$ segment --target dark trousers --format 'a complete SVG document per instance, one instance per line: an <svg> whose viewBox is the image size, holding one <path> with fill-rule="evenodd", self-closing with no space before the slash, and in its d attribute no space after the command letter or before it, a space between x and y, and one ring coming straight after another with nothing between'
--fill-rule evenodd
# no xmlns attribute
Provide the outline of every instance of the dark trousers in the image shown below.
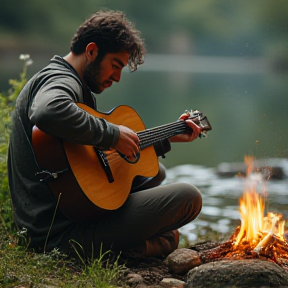
<svg viewBox="0 0 288 288"><path fill-rule="evenodd" d="M70 253L73 249L69 243L72 238L72 243L77 243L81 245L86 257L98 257L102 246L102 254L106 251L112 251L117 252L130 250L142 244L147 239L156 235L177 229L190 222L197 217L202 207L202 198L200 192L195 186L185 183L174 183L157 186L161 183L165 176L165 171L162 165L160 165L160 170L157 176L146 183L140 188L141 190L130 194L123 206L116 210L111 212L108 216L92 225L80 224L76 224L68 231L64 235L59 248L66 253Z"/></svg>

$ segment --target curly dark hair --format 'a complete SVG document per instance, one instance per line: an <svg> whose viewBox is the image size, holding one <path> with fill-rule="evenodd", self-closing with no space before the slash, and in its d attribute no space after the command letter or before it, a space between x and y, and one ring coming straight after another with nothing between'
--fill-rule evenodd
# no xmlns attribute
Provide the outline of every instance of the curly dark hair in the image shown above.
<svg viewBox="0 0 288 288"><path fill-rule="evenodd" d="M77 55L85 52L86 46L92 42L96 43L98 47L98 58L102 59L106 53L115 53L125 51L130 54L128 64L130 71L135 71L140 65L144 63L144 56L146 51L143 38L142 39L140 33L131 22L127 20L126 16L123 12L117 11L106 11L102 10L95 13L89 18L77 29L76 33L72 39L70 47L70 51Z"/></svg>

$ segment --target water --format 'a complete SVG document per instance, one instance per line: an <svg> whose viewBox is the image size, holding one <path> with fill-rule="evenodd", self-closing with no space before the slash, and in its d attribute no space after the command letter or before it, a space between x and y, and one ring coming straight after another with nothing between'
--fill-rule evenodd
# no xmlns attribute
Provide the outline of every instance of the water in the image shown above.
<svg viewBox="0 0 288 288"><path fill-rule="evenodd" d="M193 184L199 188L203 197L203 208L197 219L186 225L180 229L181 234L186 236L190 244L196 243L203 239L223 240L230 238L236 227L240 225L240 215L238 211L239 205L239 199L243 193L247 184L245 177L238 177L224 178L217 176L217 168L209 168L202 166L185 164L187 165L179 165L172 168L168 169L166 183L177 181ZM267 197L265 201L266 211L282 214L287 224L288 218L288 213L287 209L288 199L287 195L288 185L288 160L278 159L284 163L283 168L285 172L285 177L281 180L265 180L259 184L257 188L259 193L265 194L267 191Z"/></svg>

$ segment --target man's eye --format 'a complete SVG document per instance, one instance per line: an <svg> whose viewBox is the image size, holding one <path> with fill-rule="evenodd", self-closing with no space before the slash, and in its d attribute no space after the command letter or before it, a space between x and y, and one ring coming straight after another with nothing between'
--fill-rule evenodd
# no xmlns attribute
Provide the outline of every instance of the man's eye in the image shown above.
<svg viewBox="0 0 288 288"><path fill-rule="evenodd" d="M112 65L113 70L114 69L118 69L118 66L114 65Z"/></svg>

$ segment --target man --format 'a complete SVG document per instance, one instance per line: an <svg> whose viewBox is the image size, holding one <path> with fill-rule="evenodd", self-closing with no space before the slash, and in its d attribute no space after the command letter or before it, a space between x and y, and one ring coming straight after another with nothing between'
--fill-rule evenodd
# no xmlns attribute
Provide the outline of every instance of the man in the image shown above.
<svg viewBox="0 0 288 288"><path fill-rule="evenodd" d="M121 12L101 11L93 15L80 26L72 40L69 54L64 57L54 56L49 65L36 74L26 85L19 95L12 119L13 126L10 140L8 161L9 181L15 222L19 229L26 229L30 247L38 251L50 251L55 247L68 254L73 252L71 244L79 243L88 257L99 256L100 250L105 251L111 250L116 252L134 250L149 256L167 255L177 248L179 240L178 228L192 221L200 213L202 202L201 195L197 188L189 184L177 183L166 185L160 185L165 177L165 170L161 164L158 173L154 178L136 177L128 197L124 204L117 209L108 211L103 218L93 219L93 223L84 221L77 222L70 219L59 209L57 200L53 195L47 181L40 181L36 176L40 169L32 147L32 130L34 126L49 135L77 144L92 145L100 151L115 150L132 162L141 150L138 135L131 129L122 125L116 125L102 118L96 117L79 108L76 103L83 103L96 110L96 101L93 93L99 94L116 82L120 81L122 69L128 65L131 71L135 71L144 61L145 47L139 33ZM170 142L184 142L196 140L202 129L182 114L181 118L194 131L185 133L160 141L154 145L158 156L162 156L170 150Z"/></svg>

